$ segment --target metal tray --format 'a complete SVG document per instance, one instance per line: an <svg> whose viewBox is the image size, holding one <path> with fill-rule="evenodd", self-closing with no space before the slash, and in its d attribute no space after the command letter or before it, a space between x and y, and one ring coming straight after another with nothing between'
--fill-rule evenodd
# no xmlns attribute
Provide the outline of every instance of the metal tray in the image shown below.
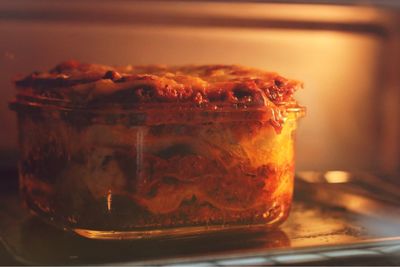
<svg viewBox="0 0 400 267"><path fill-rule="evenodd" d="M160 239L133 241L101 241L85 239L70 233L61 231L45 224L20 207L16 191L9 188L0 191L0 238L5 248L16 263L34 265L123 264L144 266L149 265L175 266L272 265L336 265L340 264L353 265L400 265L400 187L397 182L365 173L327 172L329 173L304 172L297 175L294 204L289 219L279 229L268 232L263 230L250 228L244 231L236 231L198 236L190 236L172 239Z"/></svg>

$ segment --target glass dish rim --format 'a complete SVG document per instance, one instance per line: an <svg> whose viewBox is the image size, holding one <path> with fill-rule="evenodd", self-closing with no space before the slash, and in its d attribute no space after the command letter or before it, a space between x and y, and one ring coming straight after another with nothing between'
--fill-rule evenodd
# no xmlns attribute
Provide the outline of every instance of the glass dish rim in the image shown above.
<svg viewBox="0 0 400 267"><path fill-rule="evenodd" d="M213 103L209 105L196 105L192 103L133 103L124 105L120 103L103 104L95 106L75 105L75 103L61 99L34 96L21 94L17 94L15 99L9 102L9 108L18 113L29 113L33 115L37 112L44 116L56 118L67 117L71 115L75 117L74 120L83 118L87 114L89 119L81 119L89 123L112 124L120 124L132 126L170 124L196 124L201 123L224 122L256 121L265 122L273 120L283 119L283 123L287 120L296 120L305 116L306 112L306 108L299 105L295 102L280 106L266 105L261 106L257 105L248 106L244 103Z"/></svg>

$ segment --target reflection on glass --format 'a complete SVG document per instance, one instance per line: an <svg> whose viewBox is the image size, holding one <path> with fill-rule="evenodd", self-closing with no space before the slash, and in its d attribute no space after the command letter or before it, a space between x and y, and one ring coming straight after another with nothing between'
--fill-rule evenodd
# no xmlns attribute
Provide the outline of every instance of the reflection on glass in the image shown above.
<svg viewBox="0 0 400 267"><path fill-rule="evenodd" d="M223 233L216 233L206 234L195 238L191 237L169 238L146 240L120 240L116 242L112 240L95 240L82 238L72 233L62 231L43 222L36 217L29 217L20 224L21 237L18 241L13 243L15 253L24 259L30 266L34 263L41 265L49 265L92 264L96 264L108 262L126 262L146 260L150 259L153 260L169 257L204 255L211 252L218 253L229 251L252 251L255 249L270 249L287 248L291 246L289 238L284 231L278 229L267 231L261 228L257 229L253 228L242 231L234 231Z"/></svg>

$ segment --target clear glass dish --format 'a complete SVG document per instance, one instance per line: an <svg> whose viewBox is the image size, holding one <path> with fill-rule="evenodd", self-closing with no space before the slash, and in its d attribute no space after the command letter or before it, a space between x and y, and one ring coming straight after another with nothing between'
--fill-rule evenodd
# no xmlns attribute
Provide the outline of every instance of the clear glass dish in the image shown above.
<svg viewBox="0 0 400 267"><path fill-rule="evenodd" d="M132 239L193 234L244 228L251 226L276 227L288 217L292 199L294 170L294 134L298 118L304 114L304 108L294 107L283 110L285 120L278 126L271 122L271 108L263 107L214 105L210 108L198 108L182 103L163 103L126 106L122 109L112 106L91 107L74 106L63 100L17 93L17 99L9 105L18 113L20 153L20 190L24 201L30 210L52 224L86 237L100 239Z"/></svg>

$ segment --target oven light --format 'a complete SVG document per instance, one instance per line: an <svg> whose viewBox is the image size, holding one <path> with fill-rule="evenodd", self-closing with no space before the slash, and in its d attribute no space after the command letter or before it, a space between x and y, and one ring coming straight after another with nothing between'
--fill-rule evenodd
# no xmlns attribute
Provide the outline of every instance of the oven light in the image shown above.
<svg viewBox="0 0 400 267"><path fill-rule="evenodd" d="M350 178L350 173L342 171L329 171L324 174L324 177L328 183L345 183L349 182Z"/></svg>

